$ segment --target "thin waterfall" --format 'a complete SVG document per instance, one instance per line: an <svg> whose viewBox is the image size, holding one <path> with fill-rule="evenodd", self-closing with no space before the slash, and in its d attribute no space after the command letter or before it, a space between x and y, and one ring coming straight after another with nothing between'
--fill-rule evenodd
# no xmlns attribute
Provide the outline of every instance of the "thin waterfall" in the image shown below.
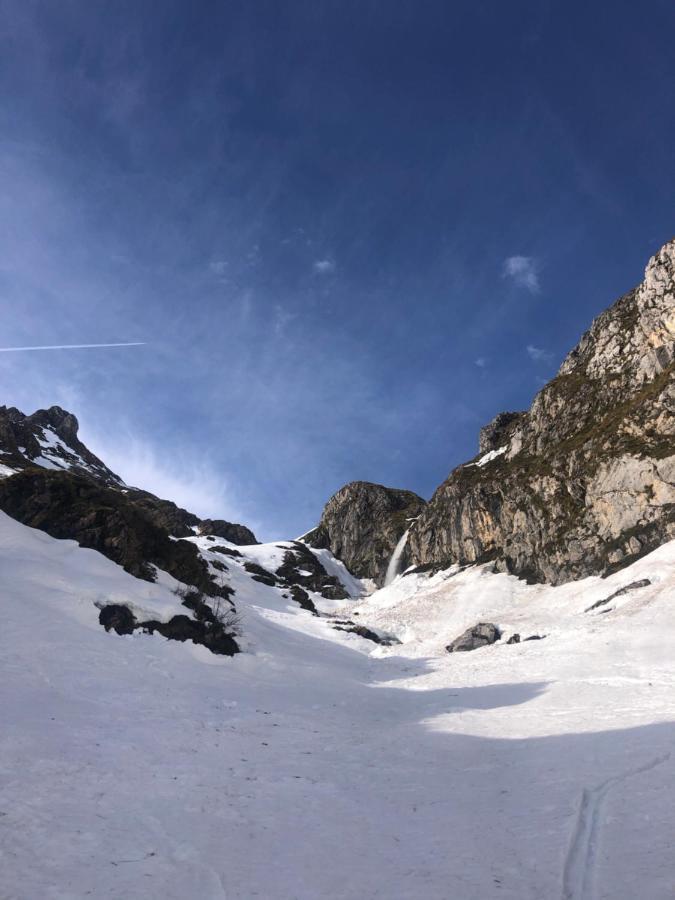
<svg viewBox="0 0 675 900"><path fill-rule="evenodd" d="M400 559L405 548L409 532L408 528L404 533L399 540L396 546L389 562L385 577L384 586L388 585L395 579L398 574Z"/></svg>

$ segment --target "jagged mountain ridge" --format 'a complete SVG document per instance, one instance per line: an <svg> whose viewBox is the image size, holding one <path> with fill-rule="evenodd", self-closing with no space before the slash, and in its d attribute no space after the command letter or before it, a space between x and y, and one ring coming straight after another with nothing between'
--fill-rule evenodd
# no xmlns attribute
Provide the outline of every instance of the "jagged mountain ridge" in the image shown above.
<svg viewBox="0 0 675 900"><path fill-rule="evenodd" d="M299 542L260 546L250 528L223 520L202 519L168 501L127 485L79 441L77 417L54 406L27 416L15 409L0 409L0 510L23 524L42 531L53 538L74 540L83 548L97 551L143 583L173 584L178 596L159 613L153 608L136 608L126 599L101 599L100 623L108 630L127 635L139 630L176 640L204 644L211 652L229 655L239 650L231 622L236 618L236 591L270 590L276 601L318 615L316 604L325 599L333 602L362 594L362 586L328 551L311 549Z"/></svg>
<svg viewBox="0 0 675 900"><path fill-rule="evenodd" d="M58 406L39 410L27 416L14 407L1 406L0 411L0 464L12 470L21 470L27 467L36 466L52 470L70 471L96 480L104 484L117 487L123 486L123 480L112 471L81 442L78 436L79 424L75 416Z"/></svg>
<svg viewBox="0 0 675 900"><path fill-rule="evenodd" d="M493 562L496 567L533 580L557 583L591 574L606 574L629 563L675 536L675 242L669 242L649 261L643 282L599 316L565 360L556 376L537 394L529 411L502 413L480 431L480 457L455 469L427 503L415 493L360 481L343 486L326 504L319 525L301 538L312 549L327 549L356 576L382 585L389 561L403 533L410 530L401 565L440 569L453 564ZM39 491L63 496L63 486L78 478L114 494L114 502L91 497L93 508L116 507L116 515L92 529L87 517L72 526L72 536L114 553L130 571L141 572L144 562L128 549L139 542L117 529L120 508L133 509L123 520L147 521L172 539L208 534L241 546L257 543L254 534L244 526L219 520L206 520L140 489L128 487L79 441L77 418L56 406L27 416L12 407L0 410L0 473L23 472L12 488L0 484L0 507L32 524L50 519Z"/></svg>
<svg viewBox="0 0 675 900"><path fill-rule="evenodd" d="M675 242L669 242L647 263L644 281L598 317L576 347L567 356L555 378L538 393L528 412L501 414L481 432L481 458L455 469L434 495L410 531L409 548L412 562L433 567L491 561L499 567L534 580L558 583L591 574L605 574L644 555L675 536Z"/></svg>
<svg viewBox="0 0 675 900"><path fill-rule="evenodd" d="M236 544L254 544L258 542L252 531L245 526L220 520L202 519L171 501L162 499L140 488L127 485L84 445L78 436L79 424L76 416L58 406L38 410L28 416L13 407L2 406L0 410L0 471L6 475L32 468L68 473L94 482L98 485L121 492L160 528L173 537L186 537L198 532L218 535Z"/></svg>

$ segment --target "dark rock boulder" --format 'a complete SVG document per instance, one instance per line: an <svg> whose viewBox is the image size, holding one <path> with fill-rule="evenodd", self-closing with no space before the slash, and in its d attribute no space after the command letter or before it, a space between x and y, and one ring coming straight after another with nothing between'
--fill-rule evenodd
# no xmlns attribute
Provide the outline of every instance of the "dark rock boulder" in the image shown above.
<svg viewBox="0 0 675 900"><path fill-rule="evenodd" d="M310 546L322 549L328 549L347 566L353 575L363 578L371 578L379 585L383 584L389 561L400 538L414 520L424 509L425 501L413 492L385 487L367 482L357 481L344 486L327 502L319 526L301 539ZM406 566L405 551L401 565Z"/></svg>
<svg viewBox="0 0 675 900"><path fill-rule="evenodd" d="M111 604L104 607L100 612L99 621L106 631L114 630L119 635L132 634L137 623L134 616L127 606Z"/></svg>
<svg viewBox="0 0 675 900"><path fill-rule="evenodd" d="M461 635L449 644L446 649L449 653L474 650L484 646L490 645L500 640L502 633L500 629L495 625L491 623L480 623L468 629Z"/></svg>
<svg viewBox="0 0 675 900"><path fill-rule="evenodd" d="M235 558L242 558L243 554L238 551L223 545L217 545L209 548L210 552L215 552Z"/></svg>
<svg viewBox="0 0 675 900"><path fill-rule="evenodd" d="M365 639L384 646L392 646L401 642L391 635L380 633L349 620L334 620L332 627L337 630L355 634Z"/></svg>
<svg viewBox="0 0 675 900"><path fill-rule="evenodd" d="M247 545L256 545L259 543L251 530L240 524L232 523L222 520L205 519L199 522L198 532L202 535L212 535L228 541L236 545L246 546Z"/></svg>
<svg viewBox="0 0 675 900"><path fill-rule="evenodd" d="M617 597L624 595L630 592L651 585L651 580L647 578L635 581L621 588L614 592L606 598L596 602L587 608L584 612L590 612L609 603L609 602Z"/></svg>
<svg viewBox="0 0 675 900"><path fill-rule="evenodd" d="M201 521L198 517L170 501L161 499L150 493L137 488L133 488L128 491L127 496L132 503L144 512L146 516L169 535L182 538L194 535L194 527L198 526Z"/></svg>
<svg viewBox="0 0 675 900"><path fill-rule="evenodd" d="M511 645L520 643L521 639L520 634L518 633L514 633L506 642L507 645Z"/></svg>
<svg viewBox="0 0 675 900"><path fill-rule="evenodd" d="M251 561L246 561L243 565L244 569L251 575L253 580L257 581L271 587L277 586L278 582L276 576L268 570L258 564Z"/></svg>

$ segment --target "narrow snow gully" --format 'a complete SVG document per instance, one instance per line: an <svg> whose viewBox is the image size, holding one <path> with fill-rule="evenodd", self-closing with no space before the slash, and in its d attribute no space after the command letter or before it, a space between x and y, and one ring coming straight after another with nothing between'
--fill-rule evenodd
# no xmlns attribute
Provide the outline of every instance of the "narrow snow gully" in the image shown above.
<svg viewBox="0 0 675 900"><path fill-rule="evenodd" d="M390 559L386 573L385 578L384 586L388 586L396 577L399 573L399 568L400 560L408 539L409 529L404 532L404 533L399 540Z"/></svg>

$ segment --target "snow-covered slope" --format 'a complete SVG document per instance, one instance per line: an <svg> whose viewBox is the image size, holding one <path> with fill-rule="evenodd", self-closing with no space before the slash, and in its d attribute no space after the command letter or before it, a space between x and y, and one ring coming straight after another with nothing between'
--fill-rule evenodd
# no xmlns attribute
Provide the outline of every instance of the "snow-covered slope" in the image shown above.
<svg viewBox="0 0 675 900"><path fill-rule="evenodd" d="M384 650L305 611L276 588L254 581L235 557L228 564L247 652L229 658L155 636L106 634L99 625L97 604L124 601L155 615L172 615L175 581L160 573L157 585L139 581L96 553L34 531L0 514L0 571L2 575L0 786L1 897L6 898L210 898L445 900L596 898L664 900L675 892L672 848L675 820L674 630L675 543L664 547L617 575L556 588L534 586L480 569L403 577L365 600L335 603L366 624L397 632L404 644ZM547 634L544 640L447 655L442 648L467 626L488 619L506 632ZM583 610L630 583L648 578L649 582L588 613Z"/></svg>

